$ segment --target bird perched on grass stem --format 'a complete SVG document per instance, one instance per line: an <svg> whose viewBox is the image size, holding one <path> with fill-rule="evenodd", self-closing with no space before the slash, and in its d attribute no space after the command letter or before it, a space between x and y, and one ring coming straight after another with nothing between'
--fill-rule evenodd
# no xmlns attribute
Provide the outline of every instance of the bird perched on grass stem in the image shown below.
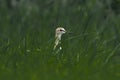
<svg viewBox="0 0 120 80"><path fill-rule="evenodd" d="M58 27L55 32L55 41L54 50L55 50L57 46L62 42L60 42L61 40L61 36L66 33L66 30L62 27ZM62 49L60 45L59 49L61 50Z"/></svg>

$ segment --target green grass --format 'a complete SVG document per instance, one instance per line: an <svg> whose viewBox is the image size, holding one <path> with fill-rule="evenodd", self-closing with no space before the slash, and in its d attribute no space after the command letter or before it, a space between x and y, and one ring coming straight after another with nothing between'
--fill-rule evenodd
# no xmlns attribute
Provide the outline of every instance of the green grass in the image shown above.
<svg viewBox="0 0 120 80"><path fill-rule="evenodd" d="M103 8L98 7L94 2L87 2L89 3L84 6L74 6L76 5L69 7L72 9L66 8L58 14L58 10L53 7L52 6L52 10L48 9L47 10L39 11L31 10L30 14L26 16L26 11L21 9L15 10L17 11L11 12L5 8L1 8L0 11L1 9L0 16L1 14L0 23L0 80L119 80L120 76L120 54L119 56L120 48L120 22L119 24L120 19L117 15L116 17L113 13L108 14L106 19L104 16L106 15L105 13L105 9ZM63 26L68 32L72 32L71 34L67 34L63 35L62 40L62 46L63 48L61 52L60 52L56 55L53 54L54 38L54 31L57 26Z"/></svg>

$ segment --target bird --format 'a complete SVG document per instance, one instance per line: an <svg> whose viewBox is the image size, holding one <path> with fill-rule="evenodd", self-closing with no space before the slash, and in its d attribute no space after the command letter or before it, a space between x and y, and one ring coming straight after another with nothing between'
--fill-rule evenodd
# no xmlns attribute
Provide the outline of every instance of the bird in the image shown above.
<svg viewBox="0 0 120 80"><path fill-rule="evenodd" d="M57 46L61 43L61 39L62 35L66 33L66 30L62 27L58 27L57 29L56 27L55 34L55 44L53 49L55 50ZM61 50L62 48L60 45L59 49Z"/></svg>

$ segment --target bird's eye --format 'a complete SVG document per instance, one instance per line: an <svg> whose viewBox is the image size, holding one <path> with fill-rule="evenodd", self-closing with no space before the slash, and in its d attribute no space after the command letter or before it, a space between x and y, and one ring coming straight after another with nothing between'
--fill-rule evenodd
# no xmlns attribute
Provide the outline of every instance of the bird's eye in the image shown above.
<svg viewBox="0 0 120 80"><path fill-rule="evenodd" d="M60 31L63 31L61 28Z"/></svg>

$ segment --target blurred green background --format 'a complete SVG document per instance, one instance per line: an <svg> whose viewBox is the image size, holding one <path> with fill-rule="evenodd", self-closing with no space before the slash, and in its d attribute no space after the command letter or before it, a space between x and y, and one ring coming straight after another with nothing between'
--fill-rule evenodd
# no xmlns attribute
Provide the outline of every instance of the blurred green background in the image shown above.
<svg viewBox="0 0 120 80"><path fill-rule="evenodd" d="M120 80L120 0L0 0L0 80ZM55 30L59 25L65 28L67 32L70 32L71 34L66 33L66 34L62 36L62 47L63 47L62 51L55 55L53 53L54 40Z"/></svg>

